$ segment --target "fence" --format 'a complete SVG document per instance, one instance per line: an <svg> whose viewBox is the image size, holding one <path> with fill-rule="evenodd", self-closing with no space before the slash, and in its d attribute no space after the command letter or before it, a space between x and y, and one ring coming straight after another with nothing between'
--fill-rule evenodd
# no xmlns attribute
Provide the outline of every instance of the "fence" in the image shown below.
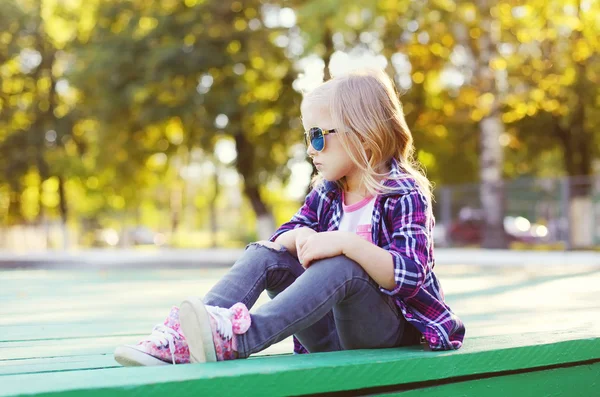
<svg viewBox="0 0 600 397"><path fill-rule="evenodd" d="M508 240L534 244L558 244L567 249L589 248L600 245L600 174L587 177L555 178L525 178L503 182L498 188L502 195L502 201L505 208L504 228ZM455 246L478 244L481 240L483 217L479 192L480 184L468 185L446 186L435 189L436 201L434 209L437 221L436 234L438 245Z"/></svg>
<svg viewBox="0 0 600 397"><path fill-rule="evenodd" d="M207 205L199 206L191 201L183 216L180 230L174 234L170 229L170 219L171 207L155 208L153 213L160 221L153 224L140 224L139 219L149 219L141 208L135 213L120 212L112 215L110 226L107 222L92 222L95 226L88 226L84 220L70 219L68 229L56 220L50 220L40 225L18 226L0 228L0 249L21 250L59 249L94 246L171 245L179 247L242 246L249 240L257 238L254 231L256 220L247 200L242 200L237 189L233 198L233 192L224 195L218 207L211 208ZM505 209L504 228L508 241L532 245L554 245L558 248L573 249L600 247L600 174L588 177L556 178L541 179L534 178L505 181L498 187L502 194ZM438 186L435 191L434 213L436 217L435 242L438 247L478 246L481 242L484 218L481 207L479 183L450 186ZM281 199L270 202L278 222L285 222L298 207L298 203Z"/></svg>

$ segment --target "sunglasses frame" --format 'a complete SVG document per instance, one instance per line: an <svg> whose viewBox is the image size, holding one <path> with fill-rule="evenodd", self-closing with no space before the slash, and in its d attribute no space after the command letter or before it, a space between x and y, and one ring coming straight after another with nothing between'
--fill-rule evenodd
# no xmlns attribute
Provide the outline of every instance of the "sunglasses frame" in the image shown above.
<svg viewBox="0 0 600 397"><path fill-rule="evenodd" d="M305 142L307 146L312 146L315 151L320 152L324 150L325 148L325 136L329 134L335 133L338 132L334 129L327 130L319 127L313 127L306 131L304 132L305 138ZM323 146L320 150L316 149L312 143L313 140L316 139L315 136L317 130L321 131L321 138L323 141Z"/></svg>

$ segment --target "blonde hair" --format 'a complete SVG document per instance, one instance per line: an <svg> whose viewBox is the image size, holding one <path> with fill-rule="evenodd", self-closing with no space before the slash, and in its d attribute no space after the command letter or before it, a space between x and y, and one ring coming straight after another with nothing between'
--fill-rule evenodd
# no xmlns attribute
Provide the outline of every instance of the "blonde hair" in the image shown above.
<svg viewBox="0 0 600 397"><path fill-rule="evenodd" d="M328 109L337 132L337 137L353 163L363 172L363 186L371 195L394 192L394 188L383 184L383 179L389 178L387 167L392 158L396 159L404 172L414 179L426 199L431 211L432 191L432 184L425 176L419 163L413 158L414 150L413 138L403 115L402 106L392 80L383 70L363 69L333 78L323 83L305 96L302 103L303 108L309 105L318 104L324 110ZM311 184L316 187L324 183L323 177L317 174ZM341 188L346 188L343 178L335 183Z"/></svg>

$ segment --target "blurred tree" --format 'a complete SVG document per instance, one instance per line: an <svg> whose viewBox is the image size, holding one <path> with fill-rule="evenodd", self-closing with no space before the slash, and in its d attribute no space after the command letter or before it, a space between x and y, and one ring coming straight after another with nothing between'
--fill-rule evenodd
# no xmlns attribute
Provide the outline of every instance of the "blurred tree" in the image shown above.
<svg viewBox="0 0 600 397"><path fill-rule="evenodd" d="M330 68L331 58L336 50L343 51L360 42L360 33L371 28L373 16L372 1L362 0L347 2L336 0L312 0L306 1L294 0L289 2L283 1L296 9L298 14L297 23L301 30L304 41L304 55L316 54L324 61L324 81L331 78Z"/></svg>
<svg viewBox="0 0 600 397"><path fill-rule="evenodd" d="M499 51L501 25L492 16L492 9L494 2L487 0L476 0L476 23L469 26L469 38L467 42L475 61L474 82L479 94L478 107L474 113L474 118L479 120L478 124L480 129L480 157L479 172L481 184L480 189L480 195L485 225L483 231L482 248L508 248L508 243L504 229L505 204L504 195L504 188L502 178L504 151L500 138L505 132L505 127L501 117L501 111L500 107L505 93L502 86L503 68L495 67L501 58Z"/></svg>
<svg viewBox="0 0 600 397"><path fill-rule="evenodd" d="M473 71L466 59L456 55L463 47L458 41L456 29L461 24L455 3L443 2L412 2L404 0L378 2L375 23L379 28L383 51L393 68L397 84L402 94L405 116L414 136L419 159L426 168L429 177L436 183L449 184L471 182L477 179L478 163L478 126L471 113L477 96L474 87L466 82Z"/></svg>
<svg viewBox="0 0 600 397"><path fill-rule="evenodd" d="M89 115L99 121L101 138L107 143L109 155L120 149L128 154L127 167L143 168L143 163L150 155L161 152L179 156L195 146L211 152L218 137L230 136L235 139L237 152L236 167L244 181L244 192L259 218L260 236L264 238L273 231L274 225L261 190L272 175L285 179L290 174L286 167L289 147L301 139L297 121L298 94L291 88L294 76L290 61L275 43L286 30L279 27L266 28L261 18L261 2L242 2L237 1L207 2L148 3L140 0L128 2L110 1L103 2L96 17L97 23L89 38L83 38L77 52L77 69L70 79L80 91ZM174 213L174 226L178 222Z"/></svg>
<svg viewBox="0 0 600 397"><path fill-rule="evenodd" d="M540 2L541 13L534 13L535 6L529 2L471 3L458 4L451 1L435 1L426 3L392 2L378 2L378 14L385 16L386 50L390 59L407 57L409 62L402 62L412 75L411 84L404 84L409 90L404 100L407 117L415 132L417 144L433 152L436 164L452 164L452 167L434 167L433 177L444 184L453 181L448 172L468 177L476 169L463 159L474 157L461 149L469 142L473 142L470 132L477 123L481 126L482 138L479 155L481 182L488 176L492 179L483 185L482 200L487 215L495 220L488 242L503 245L498 236L502 217L497 210L503 207L501 193L491 194L490 187L498 183L502 175L514 177L547 166L547 158L558 151L564 154L564 169L568 175L587 175L590 171L591 159L597 155L598 144L593 135L594 103L597 92L596 85L585 83L597 79L598 52L596 36L598 8L588 2ZM437 109L441 109L444 127L433 127ZM445 151L443 142L431 133L437 130L450 132L437 137L449 142L450 151ZM466 173L452 160L452 152L462 157ZM508 148L509 162L502 162L504 147ZM424 130L419 129L419 121L423 121ZM430 141L422 141L426 136L433 136ZM416 105L416 116L412 111Z"/></svg>
<svg viewBox="0 0 600 397"><path fill-rule="evenodd" d="M66 222L70 211L92 220L100 214L140 221L141 208L171 206L170 224L173 231L183 222L187 198L193 199L187 168L194 165L194 152L202 153L203 161L212 158L216 142L225 139L235 143L237 158L223 167L234 166L243 180L243 191L259 219L260 237L272 231L270 182L288 179L287 160L303 139L298 116L300 95L291 88L297 75L293 65L303 57L317 53L327 66L344 51L383 54L400 90L407 120L415 138L419 160L426 166L429 177L439 184L487 181L481 194L489 216L497 221L502 208L501 193L486 189L502 177L511 178L523 175L590 175L600 150L598 92L600 44L597 39L600 3L587 0L473 2L386 0L356 2L275 0L154 2L107 0L74 1L38 0L4 0L0 7L0 204L8 223L58 218ZM570 192L584 210L589 202L589 185L582 183ZM216 194L206 208L216 208Z"/></svg>
<svg viewBox="0 0 600 397"><path fill-rule="evenodd" d="M478 11L470 4L470 9L459 8L453 1L415 2L398 0L390 1L369 2L356 9L347 9L338 1L336 20L356 21L357 28L363 31L359 36L343 35L349 47L363 47L368 51L384 54L389 62L388 71L394 76L403 96L404 111L409 125L413 132L420 162L427 168L429 177L436 182L454 183L472 181L481 169L481 178L487 188L482 190L482 197L489 219L487 246L504 247L502 228L502 202L501 190L489 188L497 185L501 177L502 163L500 142L496 139L499 134L498 128L487 128L491 123L483 119L486 112L493 108L495 113L491 117L496 127L502 124L497 104L487 110L474 108L488 98L484 94L495 87L495 76L486 74L489 58L495 55L489 51L490 45L473 39L469 34L470 24L474 23L476 30L490 22L476 17L470 22L463 17L465 13ZM477 165L478 159L485 167L485 171ZM480 51L484 46L486 51L483 56ZM478 129L481 139L478 143Z"/></svg>
<svg viewBox="0 0 600 397"><path fill-rule="evenodd" d="M446 139L452 140L458 129L470 131L476 123L481 126L480 165L480 179L484 183L481 197L485 215L494 220L486 247L499 241L502 215L497 211L503 207L501 192L493 193L492 186L497 185L502 175L512 177L537 171L553 177L557 171L572 175L590 175L592 159L598 156L598 139L593 133L599 119L595 104L598 93L597 85L592 83L598 81L598 4L585 1L540 1L537 6L528 1L487 3L483 2L457 4L452 1L437 1L422 3L396 2L378 2L382 16L386 16L386 33L389 45L383 48L394 48L407 55L412 73L411 88L406 97L409 103L424 104L416 114L416 142L422 144L418 127L419 121L425 119L424 127L430 131L433 123L430 115L440 108L444 109L446 126L452 131ZM448 160L448 156L440 139L434 139L424 145L432 150L437 164ZM548 158L556 157L555 153L562 153L564 166L548 170ZM582 182L572 189L572 195L585 195L590 186ZM435 89L444 78L450 82L442 91ZM452 141L450 148L465 147L460 141ZM451 163L445 170L454 173L459 168ZM412 109L410 104L405 108L410 123ZM419 100L419 92L424 93L427 101ZM505 152L510 162L501 161ZM442 177L438 181L449 182L450 178ZM423 84L426 90L419 90L419 83ZM472 172L459 173L472 176ZM468 136L464 143L471 141Z"/></svg>
<svg viewBox="0 0 600 397"><path fill-rule="evenodd" d="M63 225L64 243L68 245L66 226L68 213L67 198L64 185L67 178L78 171L79 156L85 149L85 144L80 138L72 133L75 118L69 98L61 95L59 85L64 82L59 79L67 61L60 49L60 42L56 40L48 26L51 17L60 7L41 0L33 0L17 2L10 0L1 4L0 19L0 74L1 79L0 94L0 170L3 183L9 184L11 197L7 211L9 224L35 219L38 223L44 220L48 214L58 213ZM26 180L37 185L37 192L33 193L33 186L27 186ZM27 173L37 174L37 178L26 178ZM37 197L37 203L32 202L31 197ZM22 208L33 205L38 208Z"/></svg>
<svg viewBox="0 0 600 397"><path fill-rule="evenodd" d="M374 3L368 0L362 0L351 2L345 2L337 0L313 0L309 1L293 1L289 2L298 12L298 25L302 32L304 56L316 54L323 60L323 82L332 78L330 69L332 58L336 51L342 52L351 50L358 46L368 48L371 44L375 44L375 52L381 52L381 42L376 39L378 31L374 29L377 25ZM312 170L312 176L316 176L317 170L311 162ZM308 186L309 191L312 186Z"/></svg>
<svg viewBox="0 0 600 397"><path fill-rule="evenodd" d="M600 143L594 131L599 128L600 114L596 103L599 92L597 83L600 79L600 47L598 40L600 6L597 2L575 1L540 1L537 8L530 2L519 2L510 7L500 7L498 14L503 24L509 24L513 45L505 50L509 68L509 85L514 88L507 97L504 119L514 127L515 146L531 148L537 156L559 149L563 158L563 173L570 176L586 176L592 173L592 160L600 154ZM587 195L590 187L583 184L574 188L572 192L574 196Z"/></svg>
<svg viewBox="0 0 600 397"><path fill-rule="evenodd" d="M504 119L512 125L511 146L526 150L538 159L559 154L562 158L562 166L558 173L572 177L569 185L570 201L569 214L562 214L571 218L570 245L574 247L587 247L593 244L593 220L589 215L593 210L591 179L587 179L593 172L593 160L600 156L600 138L594 133L600 126L600 112L596 103L600 93L597 83L600 79L600 47L597 36L600 29L600 3L576 0L540 2L536 4L522 1L499 9L498 16L505 25L509 26L514 45L505 49L511 87L515 87L507 98Z"/></svg>
<svg viewBox="0 0 600 397"><path fill-rule="evenodd" d="M358 50L364 53L383 54L388 61L387 70L395 79L400 91L407 121L414 135L420 161L426 166L429 177L436 182L457 183L473 181L477 176L477 125L469 118L472 106L456 100L462 93L459 87L444 81L446 72L454 66L450 61L451 47L455 44L450 25L443 21L452 18L453 12L435 4L417 3L405 0L351 3L331 0L327 2L304 2L298 5L298 23L305 38L305 55L315 53L327 60L327 43L331 42L335 50L349 52ZM331 29L332 39L327 39L326 29ZM474 92L467 89L468 98Z"/></svg>

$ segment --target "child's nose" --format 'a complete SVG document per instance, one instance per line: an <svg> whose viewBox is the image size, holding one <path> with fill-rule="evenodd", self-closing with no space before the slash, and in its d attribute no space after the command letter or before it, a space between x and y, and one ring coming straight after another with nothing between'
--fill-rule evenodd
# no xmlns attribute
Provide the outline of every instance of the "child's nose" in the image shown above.
<svg viewBox="0 0 600 397"><path fill-rule="evenodd" d="M311 144L309 144L306 151L307 155L312 158L317 153L315 149L313 148Z"/></svg>

